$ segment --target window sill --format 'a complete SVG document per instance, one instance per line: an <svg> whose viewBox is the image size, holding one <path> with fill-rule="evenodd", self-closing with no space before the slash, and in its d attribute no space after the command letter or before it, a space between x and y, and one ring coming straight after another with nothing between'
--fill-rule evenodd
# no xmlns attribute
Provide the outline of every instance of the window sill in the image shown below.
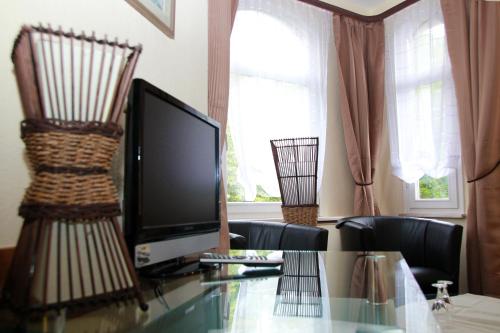
<svg viewBox="0 0 500 333"><path fill-rule="evenodd" d="M245 221L258 221L279 222L283 222L283 218L259 218L255 217L257 218L231 218L228 220L232 222ZM318 225L329 224L335 224L344 217L341 217L336 216L334 217L318 217Z"/></svg>
<svg viewBox="0 0 500 333"><path fill-rule="evenodd" d="M403 213L399 214L399 216L406 217L417 217L426 218L457 219L461 219L466 218L466 214L460 213L447 213L431 212L427 213L419 212L416 212L412 213Z"/></svg>
<svg viewBox="0 0 500 333"><path fill-rule="evenodd" d="M345 217L343 216L335 216L331 217L318 217L318 225L325 224L335 224L341 219Z"/></svg>
<svg viewBox="0 0 500 333"><path fill-rule="evenodd" d="M281 202L227 202L228 218L230 220L265 220L269 219L276 220L282 220Z"/></svg>

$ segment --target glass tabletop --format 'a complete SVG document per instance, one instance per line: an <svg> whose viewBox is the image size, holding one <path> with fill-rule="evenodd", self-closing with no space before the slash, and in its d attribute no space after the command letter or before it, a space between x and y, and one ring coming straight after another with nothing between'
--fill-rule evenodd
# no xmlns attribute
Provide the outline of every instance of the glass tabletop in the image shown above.
<svg viewBox="0 0 500 333"><path fill-rule="evenodd" d="M26 323L25 329L31 332L285 332L441 332L423 294L404 260L399 252L372 252L368 253L333 251L324 252L284 251L248 251L231 251L232 255L263 255L284 257L284 264L277 268L254 268L241 265L225 265L209 271L173 279L160 280L143 280L143 287L149 306L148 311L142 312L135 303L107 306L83 315L67 318L64 313ZM2 320L0 331L6 331L7 322Z"/></svg>

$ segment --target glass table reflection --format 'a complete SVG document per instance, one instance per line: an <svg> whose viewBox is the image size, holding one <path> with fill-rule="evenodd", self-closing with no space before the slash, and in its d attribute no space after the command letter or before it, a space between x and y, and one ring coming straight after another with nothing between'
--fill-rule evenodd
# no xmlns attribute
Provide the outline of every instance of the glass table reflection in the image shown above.
<svg viewBox="0 0 500 333"><path fill-rule="evenodd" d="M237 332L441 332L425 298L402 256L399 252L381 252L365 253L336 251L320 252L292 252L248 251L232 251L233 254L284 256L285 262L279 272L268 270L269 276L259 276L255 270L242 265L224 265L219 269L174 279L160 281L144 280L143 285L150 309L144 313L134 304L107 306L83 315L68 318L62 313L42 320L25 323L24 328L31 332ZM0 331L7 331L10 322L1 318ZM12 331L20 327L9 326Z"/></svg>

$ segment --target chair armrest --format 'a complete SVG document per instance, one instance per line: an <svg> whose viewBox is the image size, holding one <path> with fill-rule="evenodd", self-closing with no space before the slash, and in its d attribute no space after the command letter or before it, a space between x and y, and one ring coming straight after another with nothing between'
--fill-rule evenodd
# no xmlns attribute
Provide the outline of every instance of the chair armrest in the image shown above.
<svg viewBox="0 0 500 333"><path fill-rule="evenodd" d="M228 221L229 232L235 234L240 235L247 239L248 241L251 224L251 222L247 221Z"/></svg>
<svg viewBox="0 0 500 333"><path fill-rule="evenodd" d="M241 235L233 233L229 233L230 241L230 248L233 249L247 249L247 239Z"/></svg>
<svg viewBox="0 0 500 333"><path fill-rule="evenodd" d="M335 224L337 229L340 229L344 227L349 227L357 229L363 229L367 228L370 229L374 229L370 226L356 221L348 220L342 220Z"/></svg>
<svg viewBox="0 0 500 333"><path fill-rule="evenodd" d="M375 237L373 228L364 224L349 220L345 220L337 224L336 227L340 231L341 241L341 249L347 251L371 251L375 250Z"/></svg>

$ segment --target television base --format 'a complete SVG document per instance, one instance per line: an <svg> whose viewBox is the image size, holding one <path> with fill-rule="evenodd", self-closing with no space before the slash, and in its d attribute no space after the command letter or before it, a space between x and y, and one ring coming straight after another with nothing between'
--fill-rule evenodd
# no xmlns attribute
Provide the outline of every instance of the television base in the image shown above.
<svg viewBox="0 0 500 333"><path fill-rule="evenodd" d="M158 279L165 278L171 278L188 275L194 274L211 270L217 269L221 266L217 265L209 265L201 263L197 260L190 260L188 261L184 258L178 258L172 260L149 267L141 268L138 272L141 277L148 278Z"/></svg>

